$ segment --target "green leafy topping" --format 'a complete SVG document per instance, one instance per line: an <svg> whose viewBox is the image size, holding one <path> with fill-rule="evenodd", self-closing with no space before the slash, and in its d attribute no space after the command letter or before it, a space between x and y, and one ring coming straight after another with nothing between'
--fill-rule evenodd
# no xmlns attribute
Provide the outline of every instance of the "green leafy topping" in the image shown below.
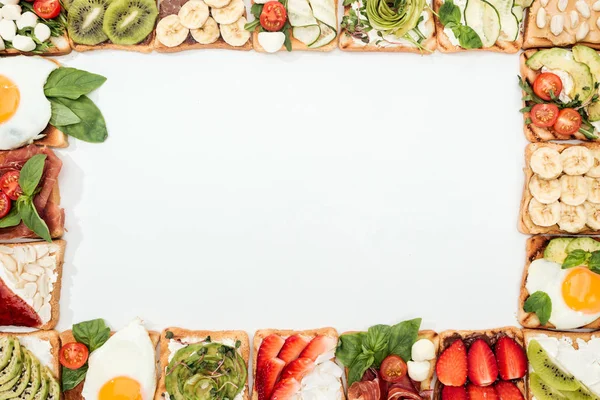
<svg viewBox="0 0 600 400"><path fill-rule="evenodd" d="M165 334L165 338L168 339L172 339L174 336L173 332L168 330L167 330Z"/></svg>
<svg viewBox="0 0 600 400"><path fill-rule="evenodd" d="M80 119L80 123L65 125L57 125L56 127L68 135L87 142L96 143L104 142L108 135L105 121L99 109L87 96L83 95L76 100L72 100L67 98L53 98L53 103L55 102L69 109Z"/></svg>
<svg viewBox="0 0 600 400"><path fill-rule="evenodd" d="M451 29L454 35L458 39L460 47L467 49L473 49L480 48L484 45L477 33L469 26L462 24L462 14L459 7L454 4L452 0L446 0L440 8L438 14L440 21L444 27Z"/></svg>
<svg viewBox="0 0 600 400"><path fill-rule="evenodd" d="M588 261L588 265L591 271L600 274L600 251L596 251L592 252L591 256Z"/></svg>
<svg viewBox="0 0 600 400"><path fill-rule="evenodd" d="M410 320L401 322L391 327L388 349L389 354L394 354L399 356L404 360L410 360L411 356L412 345L417 341L419 329L421 325L422 319L420 318Z"/></svg>
<svg viewBox="0 0 600 400"><path fill-rule="evenodd" d="M562 269L566 269L586 264L588 260L591 256L591 253L581 249L577 249L570 252L564 260L562 265Z"/></svg>
<svg viewBox="0 0 600 400"><path fill-rule="evenodd" d="M524 303L524 311L531 313L535 313L539 320L541 325L545 325L548 321L551 315L552 309L552 303L550 297L545 292L537 291L530 296Z"/></svg>
<svg viewBox="0 0 600 400"><path fill-rule="evenodd" d="M13 206L8 214L4 217L0 219L0 228L4 228L11 227L18 225L21 221L21 217L18 211L17 207Z"/></svg>
<svg viewBox="0 0 600 400"><path fill-rule="evenodd" d="M83 381L86 375L88 368L87 362L85 365L79 368L74 370L64 367L62 367L62 388L63 392L74 389L77 385Z"/></svg>
<svg viewBox="0 0 600 400"><path fill-rule="evenodd" d="M98 88L106 81L105 77L85 71L73 68L62 67L53 71L49 76L44 87L44 92L47 97L62 97L75 100L84 95L86 95Z"/></svg>
<svg viewBox="0 0 600 400"><path fill-rule="evenodd" d="M20 216L23 222L30 230L34 232L40 237L50 243L52 240L49 230L46 223L39 215L33 203L32 197L22 196L17 201L17 208Z"/></svg>
<svg viewBox="0 0 600 400"><path fill-rule="evenodd" d="M19 180L19 184L24 194L28 196L32 196L40 181L44 168L45 161L47 157L45 154L37 154L30 158L23 166L20 172Z"/></svg>
<svg viewBox="0 0 600 400"><path fill-rule="evenodd" d="M93 320L85 321L74 325L72 330L76 341L87 346L90 352L92 352L102 346L110 337L110 328L108 327L103 319L95 319Z"/></svg>

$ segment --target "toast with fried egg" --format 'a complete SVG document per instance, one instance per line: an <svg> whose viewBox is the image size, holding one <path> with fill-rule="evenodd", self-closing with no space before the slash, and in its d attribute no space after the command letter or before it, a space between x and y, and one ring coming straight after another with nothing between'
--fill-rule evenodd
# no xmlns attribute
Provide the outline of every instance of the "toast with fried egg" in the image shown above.
<svg viewBox="0 0 600 400"><path fill-rule="evenodd" d="M22 346L23 346L33 353L32 354L38 358L43 365L47 367L54 377L59 380L61 376L61 368L59 360L60 340L58 332L51 330L46 331L20 332L0 332L0 338L10 336L18 338ZM36 342L45 342L44 346L39 346ZM47 350L50 354L44 354Z"/></svg>

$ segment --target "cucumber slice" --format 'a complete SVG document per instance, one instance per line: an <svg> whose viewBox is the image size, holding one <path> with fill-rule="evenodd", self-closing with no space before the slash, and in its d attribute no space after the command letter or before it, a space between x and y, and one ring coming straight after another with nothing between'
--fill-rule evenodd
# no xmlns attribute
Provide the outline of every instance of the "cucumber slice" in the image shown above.
<svg viewBox="0 0 600 400"><path fill-rule="evenodd" d="M321 30L317 24L312 26L308 26L294 27L292 33L295 38L309 47L318 40L320 36Z"/></svg>
<svg viewBox="0 0 600 400"><path fill-rule="evenodd" d="M515 6L519 6L523 8L527 8L531 6L532 5L534 0L515 0Z"/></svg>
<svg viewBox="0 0 600 400"><path fill-rule="evenodd" d="M317 20L330 27L337 27L337 11L334 0L309 0L310 5L314 16ZM322 34L323 36L323 27L321 27ZM329 43L332 39L325 44Z"/></svg>
<svg viewBox="0 0 600 400"><path fill-rule="evenodd" d="M287 9L289 23L294 27L301 27L308 26L317 25L317 21L314 16L308 0L288 0Z"/></svg>
<svg viewBox="0 0 600 400"><path fill-rule="evenodd" d="M517 39L519 31L519 23L517 18L513 12L514 0L487 0L496 10L500 18L500 23L501 29L500 40L513 41Z"/></svg>
<svg viewBox="0 0 600 400"><path fill-rule="evenodd" d="M337 32L329 26L323 23L319 22L320 35L316 42L315 42L308 47L313 48L318 48L326 45L330 43L337 36Z"/></svg>
<svg viewBox="0 0 600 400"><path fill-rule="evenodd" d="M479 36L482 42L484 48L493 46L499 38L501 29L500 18L498 11L490 3L485 0L468 0L464 14L466 25L472 28Z"/></svg>
<svg viewBox="0 0 600 400"><path fill-rule="evenodd" d="M523 21L524 15L524 9L522 6L515 5L512 9L513 14L515 15L519 24Z"/></svg>

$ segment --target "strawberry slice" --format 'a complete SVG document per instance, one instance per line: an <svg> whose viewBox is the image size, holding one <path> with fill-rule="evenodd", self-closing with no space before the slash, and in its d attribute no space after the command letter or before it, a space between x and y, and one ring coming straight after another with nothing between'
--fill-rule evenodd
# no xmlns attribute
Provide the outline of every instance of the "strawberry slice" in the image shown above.
<svg viewBox="0 0 600 400"><path fill-rule="evenodd" d="M500 376L504 380L520 379L525 376L527 369L527 358L523 347L510 337L504 336L497 341L495 348L496 358Z"/></svg>
<svg viewBox="0 0 600 400"><path fill-rule="evenodd" d="M500 381L495 385L495 389L500 400L524 400L524 396L517 386L513 383L508 381Z"/></svg>
<svg viewBox="0 0 600 400"><path fill-rule="evenodd" d="M490 347L486 341L482 339L476 339L471 345L468 352L468 377L471 382L479 386L488 386L495 382L498 376L498 368L496 359Z"/></svg>
<svg viewBox="0 0 600 400"><path fill-rule="evenodd" d="M258 352L257 359L257 369L262 369L264 365L267 361L276 357L279 353L281 349L285 342L280 336L275 334L271 334L263 339Z"/></svg>
<svg viewBox="0 0 600 400"><path fill-rule="evenodd" d="M310 338L303 335L296 334L298 335L293 335L287 338L281 350L277 356L287 364L297 359L304 349L306 348L310 341Z"/></svg>
<svg viewBox="0 0 600 400"><path fill-rule="evenodd" d="M287 365L284 369L281 375L281 380L288 378L293 378L300 382L304 376L312 371L315 367L315 363L311 359L307 358L298 358Z"/></svg>
<svg viewBox="0 0 600 400"><path fill-rule="evenodd" d="M301 387L300 383L296 379L292 378L288 378L280 381L275 388L271 397L271 400L285 400L289 399L299 391Z"/></svg>
<svg viewBox="0 0 600 400"><path fill-rule="evenodd" d="M312 339L311 341L301 353L300 357L310 358L314 362L321 355L327 352L331 351L335 349L337 344L337 339L332 337L323 335L319 335Z"/></svg>
<svg viewBox="0 0 600 400"><path fill-rule="evenodd" d="M277 358L273 358L264 362L261 368L257 366L255 387L257 391L259 400L266 400L270 399L273 390L285 365L283 361Z"/></svg>
<svg viewBox="0 0 600 400"><path fill-rule="evenodd" d="M493 386L489 386L483 387L474 385L470 383L467 386L467 391L469 400L500 400Z"/></svg>
<svg viewBox="0 0 600 400"><path fill-rule="evenodd" d="M442 400L468 400L467 392L464 386L455 387L449 386L445 386L442 390Z"/></svg>
<svg viewBox="0 0 600 400"><path fill-rule="evenodd" d="M466 383L467 377L467 353L465 345L461 339L457 339L439 356L436 367L436 373L440 382L447 386L462 386Z"/></svg>

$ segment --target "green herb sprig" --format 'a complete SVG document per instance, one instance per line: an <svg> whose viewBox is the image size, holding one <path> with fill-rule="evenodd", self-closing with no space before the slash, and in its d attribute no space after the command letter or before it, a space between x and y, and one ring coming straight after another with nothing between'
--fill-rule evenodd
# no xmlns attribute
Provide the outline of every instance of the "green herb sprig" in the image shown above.
<svg viewBox="0 0 600 400"><path fill-rule="evenodd" d="M524 311L530 313L535 313L539 320L541 325L545 325L548 321L551 315L552 309L552 303L550 298L547 293L541 291L537 291L527 298L524 304Z"/></svg>
<svg viewBox="0 0 600 400"><path fill-rule="evenodd" d="M462 24L462 14L459 7L454 4L452 0L446 0L441 6L437 15L440 21L444 27L451 29L458 40L461 47L465 49L474 49L481 48L483 44L478 34L469 26Z"/></svg>

